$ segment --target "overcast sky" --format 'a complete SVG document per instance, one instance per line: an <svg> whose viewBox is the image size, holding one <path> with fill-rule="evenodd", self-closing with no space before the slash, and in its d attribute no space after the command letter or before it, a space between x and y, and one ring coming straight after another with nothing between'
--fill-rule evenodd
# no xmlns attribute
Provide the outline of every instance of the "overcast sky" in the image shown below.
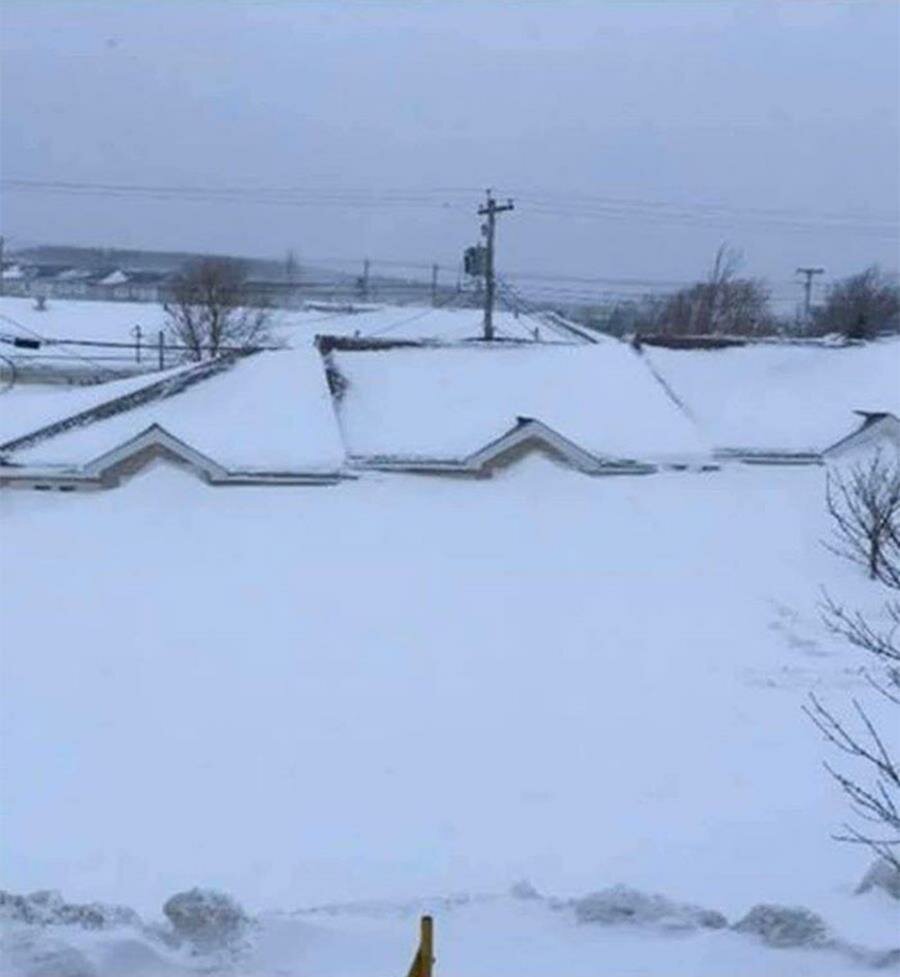
<svg viewBox="0 0 900 977"><path fill-rule="evenodd" d="M2 36L2 175L5 181L252 190L226 200L61 190L4 185L2 228L11 244L44 241L224 251L279 256L292 247L303 260L338 257L453 262L479 232L475 209L484 186L515 197L517 210L502 218L499 264L509 270L678 281L702 272L722 239L744 248L747 270L789 284L797 265L819 264L840 275L875 261L895 270L898 264L900 3L850 0L603 2L249 2L4 0ZM295 191L264 202L259 194L285 188Z"/></svg>

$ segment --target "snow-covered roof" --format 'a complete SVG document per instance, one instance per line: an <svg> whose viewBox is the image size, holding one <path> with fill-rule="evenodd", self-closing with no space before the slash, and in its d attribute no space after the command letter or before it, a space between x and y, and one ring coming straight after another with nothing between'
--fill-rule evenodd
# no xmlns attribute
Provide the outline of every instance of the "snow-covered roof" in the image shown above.
<svg viewBox="0 0 900 977"><path fill-rule="evenodd" d="M820 452L857 427L856 411L888 411L900 416L900 340L889 339L858 346L828 346L765 344L714 350L677 350L644 346L644 355L689 409L713 445L719 449L754 452Z"/></svg>
<svg viewBox="0 0 900 977"><path fill-rule="evenodd" d="M598 458L646 461L688 460L706 457L707 450L693 423L678 407L640 358L626 345L610 339L597 345L476 345L331 352L334 365L348 383L337 408L349 455L358 458L465 459L510 430L521 416L536 419Z"/></svg>
<svg viewBox="0 0 900 977"><path fill-rule="evenodd" d="M824 453L825 460L848 458L856 460L863 454L877 452L891 452L900 454L900 418L889 412L859 412L862 416L861 422L855 430L827 448Z"/></svg>
<svg viewBox="0 0 900 977"><path fill-rule="evenodd" d="M57 277L60 280L85 280L93 277L96 273L90 269L74 268L68 268L58 274Z"/></svg>
<svg viewBox="0 0 900 977"><path fill-rule="evenodd" d="M97 283L101 285L113 285L122 284L129 281L130 276L120 269L116 269L98 278Z"/></svg>
<svg viewBox="0 0 900 977"><path fill-rule="evenodd" d="M27 465L86 465L155 425L230 471L265 472L334 471L342 465L344 452L320 358L313 348L258 353L241 359L169 396L162 396L105 418L71 428L11 452L10 460Z"/></svg>
<svg viewBox="0 0 900 977"><path fill-rule="evenodd" d="M0 447L7 442L26 435L59 420L91 409L101 404L132 393L160 380L178 376L193 368L189 365L113 381L82 386L16 384L0 396Z"/></svg>

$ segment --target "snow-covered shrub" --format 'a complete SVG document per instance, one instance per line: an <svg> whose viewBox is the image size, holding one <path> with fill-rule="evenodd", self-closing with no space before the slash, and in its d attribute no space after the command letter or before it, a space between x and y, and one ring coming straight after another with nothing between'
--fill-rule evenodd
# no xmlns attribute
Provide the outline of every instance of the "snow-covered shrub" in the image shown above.
<svg viewBox="0 0 900 977"><path fill-rule="evenodd" d="M654 925L669 929L724 928L728 921L721 913L694 905L672 901L661 895L644 893L623 885L618 885L581 897L574 902L576 918L580 923L585 923Z"/></svg>
<svg viewBox="0 0 900 977"><path fill-rule="evenodd" d="M530 881L523 879L513 884L510 889L510 895L514 898L522 900L541 900L543 897Z"/></svg>
<svg viewBox="0 0 900 977"><path fill-rule="evenodd" d="M65 902L59 891L51 890L39 891L23 896L0 890L0 916L23 923L42 926L55 925L73 925L96 930L124 926L140 926L140 920L137 914L128 907L98 903L72 904Z"/></svg>
<svg viewBox="0 0 900 977"><path fill-rule="evenodd" d="M228 895L212 890L196 888L174 895L163 905L163 912L171 923L177 936L203 952L236 946L249 925L249 918L239 904Z"/></svg>
<svg viewBox="0 0 900 977"><path fill-rule="evenodd" d="M762 904L753 907L733 928L737 931L755 934L766 944L773 947L822 946L828 942L828 931L825 923L818 915L803 907L788 907L776 905Z"/></svg>
<svg viewBox="0 0 900 977"><path fill-rule="evenodd" d="M884 859L878 859L871 866L856 889L856 893L864 893L874 888L881 889L894 898L900 900L900 869Z"/></svg>

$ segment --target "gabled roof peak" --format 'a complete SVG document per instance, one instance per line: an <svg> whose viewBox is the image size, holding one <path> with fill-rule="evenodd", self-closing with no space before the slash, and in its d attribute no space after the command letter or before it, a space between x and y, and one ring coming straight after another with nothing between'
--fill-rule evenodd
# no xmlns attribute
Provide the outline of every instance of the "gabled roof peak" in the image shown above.
<svg viewBox="0 0 900 977"><path fill-rule="evenodd" d="M885 417L890 416L890 412L886 411L877 411L855 410L854 413L864 418L867 424L881 419Z"/></svg>

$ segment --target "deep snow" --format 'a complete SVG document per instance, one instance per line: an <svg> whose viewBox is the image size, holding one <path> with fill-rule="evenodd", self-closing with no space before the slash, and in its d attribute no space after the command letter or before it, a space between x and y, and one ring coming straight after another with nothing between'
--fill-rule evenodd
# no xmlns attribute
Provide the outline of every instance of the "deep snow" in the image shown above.
<svg viewBox="0 0 900 977"><path fill-rule="evenodd" d="M2 492L2 848L7 889L62 888L69 899L120 901L152 915L173 891L204 883L231 892L254 912L365 898L391 899L457 891L501 892L522 876L554 895L575 895L619 882L723 911L732 921L758 902L801 904L821 913L841 938L878 947L896 942L896 907L878 894L851 895L868 862L862 852L829 839L847 812L819 763L828 750L799 710L809 689L840 709L851 693L869 699L857 657L823 632L816 606L820 584L843 599L874 608L879 596L854 570L824 551L823 470L767 468L603 480L532 460L487 483L391 475L328 488L210 488L173 468L153 468L115 492L72 496ZM597 932L547 921L531 926L516 907L491 930L491 914L473 911L445 924L441 973L496 973L503 946L521 944L517 972L594 973L609 960L621 974L851 974L854 966L816 952L753 949L737 934L667 937ZM343 965L351 946L409 945L412 915L395 929L379 920L337 921L326 952L291 973L376 973L377 954Z"/></svg>
<svg viewBox="0 0 900 977"><path fill-rule="evenodd" d="M92 932L69 926L36 931L20 928L8 930L7 977L24 977L19 961L35 957L34 948L21 947L21 940L32 936L47 957L64 946L81 955L93 977L191 977L199 973L214 977L365 977L406 974L417 941L419 912L429 912L435 919L436 974L447 975L546 977L550 975L661 977L851 977L897 971L856 964L852 948L770 949L753 937L727 929L683 932L629 925L577 924L570 907L555 908L544 901L519 901L506 896L461 896L402 903L336 906L320 910L261 914L249 933L244 950L234 956L215 952L193 957L187 948L170 948L149 932L128 927ZM73 972L55 970L53 977ZM39 977L50 977L50 967Z"/></svg>

